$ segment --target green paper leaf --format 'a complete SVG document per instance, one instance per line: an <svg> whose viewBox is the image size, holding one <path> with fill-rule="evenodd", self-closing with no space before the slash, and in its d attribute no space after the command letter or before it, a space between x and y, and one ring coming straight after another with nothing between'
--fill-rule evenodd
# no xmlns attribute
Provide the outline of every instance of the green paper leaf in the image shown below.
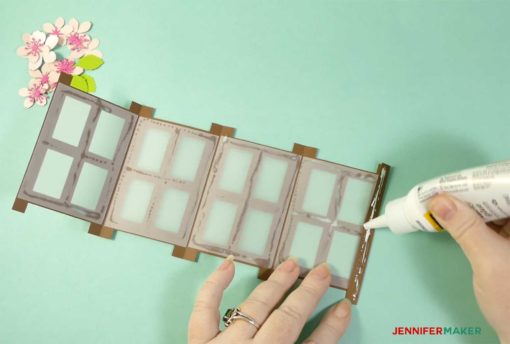
<svg viewBox="0 0 510 344"><path fill-rule="evenodd" d="M94 78L88 75L84 74L82 74L81 77L83 77L86 81L88 88L88 92L91 93L95 92L96 90L96 84Z"/></svg>
<svg viewBox="0 0 510 344"><path fill-rule="evenodd" d="M84 77L75 75L75 76L72 77L71 82L71 86L77 89L81 90L85 92L88 92L88 86L87 81Z"/></svg>
<svg viewBox="0 0 510 344"><path fill-rule="evenodd" d="M81 58L80 58L76 64L76 66L82 67L83 69L88 70L94 70L100 67L104 62L102 59L94 55L86 55Z"/></svg>

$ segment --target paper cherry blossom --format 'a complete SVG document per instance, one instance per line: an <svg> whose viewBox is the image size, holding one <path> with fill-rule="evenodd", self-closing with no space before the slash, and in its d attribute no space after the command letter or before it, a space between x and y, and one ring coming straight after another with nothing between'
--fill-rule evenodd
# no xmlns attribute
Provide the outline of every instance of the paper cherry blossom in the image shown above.
<svg viewBox="0 0 510 344"><path fill-rule="evenodd" d="M24 34L22 38L25 44L17 49L17 54L23 57L27 57L29 61L29 70L37 70L42 64L43 62L48 63L55 61L56 57L55 52L51 51L58 43L58 37L53 35L46 36L46 34L40 31L35 31L31 34Z"/></svg>
<svg viewBox="0 0 510 344"><path fill-rule="evenodd" d="M28 88L21 88L19 91L19 95L25 97L24 106L29 109L35 103L42 106L46 104L48 96L47 95L47 86L43 85L37 79L31 79L30 83Z"/></svg>
<svg viewBox="0 0 510 344"><path fill-rule="evenodd" d="M42 85L47 87L48 92L53 91L57 84L60 74L57 70L55 66L55 62L50 64L44 64L41 69L42 70L29 71L30 76L37 82L38 82Z"/></svg>
<svg viewBox="0 0 510 344"><path fill-rule="evenodd" d="M29 74L32 78L29 82L29 86L19 90L19 94L25 98L24 107L29 108L36 104L43 106L46 104L49 95L56 87L60 73L72 74L71 85L85 92L94 92L96 88L95 80L89 75L85 74L85 71L94 70L98 68L103 64L102 53L98 50L99 40L88 35L93 23L86 21L80 23L74 17L66 24L64 18L60 17L53 23L44 23L43 31L35 31L31 34L22 35L24 45L17 49L17 55L28 58L29 66ZM69 55L65 57L57 57L53 49L66 46L69 50Z"/></svg>
<svg viewBox="0 0 510 344"><path fill-rule="evenodd" d="M73 30L73 28L69 25L65 25L65 20L61 17L60 17L55 20L54 24L49 23L45 23L43 26L43 30L47 33L51 35L54 35L58 37L58 44L60 45L64 45L66 41L67 37Z"/></svg>

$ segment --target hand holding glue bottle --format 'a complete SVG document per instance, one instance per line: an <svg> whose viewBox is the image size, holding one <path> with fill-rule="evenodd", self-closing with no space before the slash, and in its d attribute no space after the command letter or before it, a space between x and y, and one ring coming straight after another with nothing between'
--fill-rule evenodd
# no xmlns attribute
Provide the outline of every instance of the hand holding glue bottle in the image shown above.
<svg viewBox="0 0 510 344"><path fill-rule="evenodd" d="M366 223L365 228L379 228L388 227L393 233L407 233L415 231L436 232L447 230L457 242L467 257L472 267L474 292L482 313L496 332L502 344L510 344L510 161L505 161L449 174L417 185L404 197L390 202L385 206L385 214Z"/></svg>
<svg viewBox="0 0 510 344"><path fill-rule="evenodd" d="M510 218L510 161L505 161L453 173L433 179L413 187L407 196L389 202L385 208L385 214L373 219L365 224L365 228L376 228L387 227L395 233L406 233L420 230L430 232L442 231L443 229L426 206L429 200L434 196L440 193L448 193L467 203L487 222Z"/></svg>

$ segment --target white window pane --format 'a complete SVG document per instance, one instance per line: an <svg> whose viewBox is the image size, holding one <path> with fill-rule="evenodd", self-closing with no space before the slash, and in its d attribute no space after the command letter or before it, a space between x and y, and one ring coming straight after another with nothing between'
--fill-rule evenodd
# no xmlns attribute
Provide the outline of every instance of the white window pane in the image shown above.
<svg viewBox="0 0 510 344"><path fill-rule="evenodd" d="M147 171L157 173L159 172L168 146L170 142L171 136L171 132L151 128L146 131L143 137L140 150L135 165L136 168Z"/></svg>
<svg viewBox="0 0 510 344"><path fill-rule="evenodd" d="M78 146L84 130L85 125L91 109L90 105L74 98L66 96L63 103L52 137L58 140L74 146Z"/></svg>
<svg viewBox="0 0 510 344"><path fill-rule="evenodd" d="M352 267L355 259L359 242L359 236L342 232L334 232L327 261L331 269L333 275L343 277L349 279L351 274Z"/></svg>
<svg viewBox="0 0 510 344"><path fill-rule="evenodd" d="M312 268L315 262L321 238L323 231L322 227L303 222L299 222L297 225L289 253L289 255L298 258L300 266L307 268Z"/></svg>
<svg viewBox="0 0 510 344"><path fill-rule="evenodd" d="M71 203L91 210L95 210L108 174L107 170L86 162L85 162L83 166L76 186L73 195Z"/></svg>
<svg viewBox="0 0 510 344"><path fill-rule="evenodd" d="M143 223L145 220L147 212L154 188L154 184L143 180L132 180L127 189L120 214L121 218L125 220L137 223Z"/></svg>
<svg viewBox="0 0 510 344"><path fill-rule="evenodd" d="M196 176L198 168L202 159L203 153L206 146L206 140L188 136L184 136L179 139L173 159L170 173L170 177L186 181L193 182Z"/></svg>
<svg viewBox="0 0 510 344"><path fill-rule="evenodd" d="M178 233L182 223L184 214L188 204L189 198L189 192L184 191L172 188L168 188L164 193L161 199L157 215L154 222L154 226L163 230Z"/></svg>
<svg viewBox="0 0 510 344"><path fill-rule="evenodd" d="M332 173L317 169L311 169L310 175L304 198L302 207L304 211L324 216L327 216L332 196L336 182L336 175Z"/></svg>
<svg viewBox="0 0 510 344"><path fill-rule="evenodd" d="M282 191L282 187L287 173L289 163L286 160L274 158L266 154L263 154L259 168L258 173L257 181L254 187L253 194L253 198L275 203L278 202Z"/></svg>
<svg viewBox="0 0 510 344"><path fill-rule="evenodd" d="M66 181L74 158L50 149L47 149L36 180L32 191L52 197L56 199L60 199Z"/></svg>
<svg viewBox="0 0 510 344"><path fill-rule="evenodd" d="M101 111L92 139L89 146L89 151L93 153L108 159L113 159L124 124L125 120L122 118L104 111Z"/></svg>
<svg viewBox="0 0 510 344"><path fill-rule="evenodd" d="M273 217L272 213L265 212L254 209L248 209L244 217L238 245L239 249L259 256L263 255L268 240L268 236L272 227Z"/></svg>
<svg viewBox="0 0 510 344"><path fill-rule="evenodd" d="M364 223L371 198L372 191L374 186L372 182L351 178L349 178L347 182L344 194L340 204L340 208L337 214L337 219L347 222L360 225Z"/></svg>
<svg viewBox="0 0 510 344"><path fill-rule="evenodd" d="M220 181L219 186L222 190L229 191L235 193L242 193L244 189L250 167L254 154L253 152L239 149L232 147L224 151L225 156L222 170L223 174Z"/></svg>
<svg viewBox="0 0 510 344"><path fill-rule="evenodd" d="M221 246L225 246L228 244L235 220L238 207L237 205L232 203L216 200L213 204L207 216L205 229L203 233L202 239L207 243L215 244Z"/></svg>

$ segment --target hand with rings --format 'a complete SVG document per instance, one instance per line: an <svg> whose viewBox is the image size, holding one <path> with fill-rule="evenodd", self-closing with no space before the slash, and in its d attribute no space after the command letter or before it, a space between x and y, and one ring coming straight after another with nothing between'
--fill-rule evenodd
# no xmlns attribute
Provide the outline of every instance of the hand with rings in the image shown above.
<svg viewBox="0 0 510 344"><path fill-rule="evenodd" d="M227 288L234 276L235 269L232 256L229 256L207 280L198 294L189 323L188 338L190 344L212 344L249 343L278 344L295 343L299 336L303 327L324 294L327 290L331 280L331 275L327 264L321 264L310 271L299 287L293 291L282 301L286 293L295 283L299 274L299 267L295 260L291 258L280 264L267 280L258 285L244 302L238 307L229 309L223 317L226 327L224 331L219 331L219 324L220 318L219 307L223 292ZM328 311L312 334L304 343L329 344L337 343L345 331L351 319L351 305L349 300L343 300Z"/></svg>

